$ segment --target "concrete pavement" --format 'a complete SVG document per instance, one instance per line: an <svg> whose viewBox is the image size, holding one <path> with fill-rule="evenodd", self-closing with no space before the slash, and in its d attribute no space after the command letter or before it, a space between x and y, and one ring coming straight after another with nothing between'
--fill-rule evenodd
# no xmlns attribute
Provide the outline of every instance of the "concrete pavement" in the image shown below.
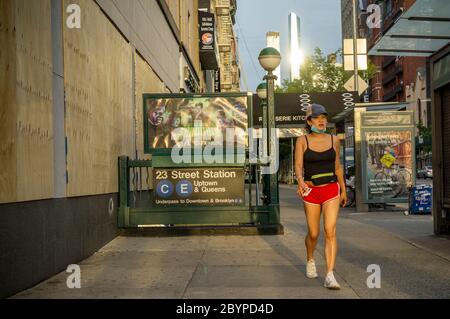
<svg viewBox="0 0 450 319"><path fill-rule="evenodd" d="M81 289L68 289L65 282L70 274L63 272L32 288L18 294L13 298L244 298L450 298L450 240L432 236L432 216L405 216L400 212L385 212L359 213L349 209L342 210L338 224L339 251L336 268L336 277L343 288L339 291L330 291L322 287L325 269L325 261L323 255L323 233L319 241L316 257L320 279L306 279L305 274L306 250L304 244L304 237L307 231L302 204L296 196L294 187L281 185L280 189L282 222L285 227L285 234L281 236L209 236L153 238L118 237L92 256L79 264L81 268ZM371 274L366 271L369 264L378 264L381 269L381 289L369 289L366 284L367 277Z"/></svg>

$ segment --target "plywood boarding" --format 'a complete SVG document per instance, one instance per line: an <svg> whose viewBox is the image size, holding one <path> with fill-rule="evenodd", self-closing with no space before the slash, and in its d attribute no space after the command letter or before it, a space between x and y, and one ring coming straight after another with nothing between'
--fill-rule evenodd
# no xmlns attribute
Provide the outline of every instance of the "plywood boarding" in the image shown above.
<svg viewBox="0 0 450 319"><path fill-rule="evenodd" d="M2 70L4 66L4 59L8 59L5 76L8 84L1 83L8 91L3 98L7 100L2 107L5 126L2 136L2 167L4 160L7 172L1 179L2 188L7 190L1 195L1 202L11 202L33 200L53 197L53 173L52 84L51 10L50 0L34 1L16 0L14 1L2 1L2 6L6 6L2 13L2 17L8 20L5 26L8 31L3 31L8 47L5 51L6 55L2 57ZM12 25L13 36L11 34L11 21Z"/></svg>
<svg viewBox="0 0 450 319"><path fill-rule="evenodd" d="M51 33L51 0L34 1L22 0L16 0L16 48L17 52L16 71L16 82L17 86L16 95L18 117L17 128L18 139L17 148L17 197L18 201L53 197L53 143L52 114L53 110L52 91L52 56Z"/></svg>
<svg viewBox="0 0 450 319"><path fill-rule="evenodd" d="M167 5L178 28L179 30L180 28L180 2L182 1L178 0L165 0Z"/></svg>
<svg viewBox="0 0 450 319"><path fill-rule="evenodd" d="M188 43L188 52L191 60L196 71L200 78L203 78L199 75L201 75L200 59L199 50L199 41L200 43L198 28L198 1L191 0L187 1L187 8L185 8L189 11L190 17L189 19L191 24L187 25L189 29L187 29L188 37L183 41L187 41L184 43Z"/></svg>
<svg viewBox="0 0 450 319"><path fill-rule="evenodd" d="M17 114L15 104L15 49L14 22L14 0L5 0L0 2L0 42L2 46L0 50L0 145L0 203L11 202L16 200L17 178L17 169L16 160L17 156L16 141L16 122Z"/></svg>
<svg viewBox="0 0 450 319"><path fill-rule="evenodd" d="M65 0L64 7L74 2L81 7L81 30L64 28L64 53L66 104L66 132L68 148L67 159L68 181L67 196L78 196L118 192L118 156L123 155L132 156L133 147L132 138L133 134L132 79L132 52L131 47L105 16L94 2L90 0Z"/></svg>
<svg viewBox="0 0 450 319"><path fill-rule="evenodd" d="M144 131L143 124L144 120L143 107L143 93L167 93L168 91L164 84L145 60L135 52L135 89L136 95L135 99L136 103L136 132L135 130L137 155L139 159L150 159L149 155L144 154ZM148 189L146 182L152 180L151 172L149 175L146 170L142 170L143 189ZM133 184L130 189L134 189Z"/></svg>
<svg viewBox="0 0 450 319"><path fill-rule="evenodd" d="M186 0L179 2L181 3L180 14L180 28L181 40L186 50L192 64L196 72L200 79L203 78L199 75L201 75L200 61L199 50L199 45L198 18L198 1L190 0Z"/></svg>

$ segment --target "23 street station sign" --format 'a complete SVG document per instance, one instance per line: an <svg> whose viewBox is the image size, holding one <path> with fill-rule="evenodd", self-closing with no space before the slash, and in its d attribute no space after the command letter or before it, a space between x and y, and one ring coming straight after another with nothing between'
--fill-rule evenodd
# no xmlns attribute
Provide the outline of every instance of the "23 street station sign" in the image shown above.
<svg viewBox="0 0 450 319"><path fill-rule="evenodd" d="M245 205L244 183L245 183L244 169L240 168L158 168L153 171L154 185L156 185L155 192L154 204L158 206L189 206L193 205L206 206L240 206Z"/></svg>
<svg viewBox="0 0 450 319"><path fill-rule="evenodd" d="M327 92L323 93L275 93L275 109L276 123L277 127L297 125L303 125L306 121L306 112L311 105L312 104L320 104L326 107L329 114L329 119L332 119L336 115L348 108L359 102L359 98L356 92ZM262 109L260 106L260 101L257 95L253 95L253 123L255 127L260 127L262 124Z"/></svg>

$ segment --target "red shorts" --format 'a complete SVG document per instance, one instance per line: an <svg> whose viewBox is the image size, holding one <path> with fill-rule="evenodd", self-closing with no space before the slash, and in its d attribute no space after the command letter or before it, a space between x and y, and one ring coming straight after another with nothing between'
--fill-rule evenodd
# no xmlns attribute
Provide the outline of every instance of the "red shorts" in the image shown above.
<svg viewBox="0 0 450 319"><path fill-rule="evenodd" d="M340 186L338 182L333 182L335 183L330 183L325 186L312 186L314 187L308 186L313 190L305 197L303 197L304 202L310 204L321 205L327 202L335 199L340 197Z"/></svg>

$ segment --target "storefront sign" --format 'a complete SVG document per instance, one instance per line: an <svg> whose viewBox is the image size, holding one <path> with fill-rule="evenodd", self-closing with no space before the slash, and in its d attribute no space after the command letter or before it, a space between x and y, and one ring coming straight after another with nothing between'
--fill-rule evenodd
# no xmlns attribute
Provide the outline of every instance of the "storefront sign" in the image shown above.
<svg viewBox="0 0 450 319"><path fill-rule="evenodd" d="M275 118L277 127L288 127L304 125L306 121L306 111L310 108L312 104L320 104L325 106L329 114L329 119L332 119L336 115L349 108L354 107L355 103L360 102L356 92L325 92L323 93L275 93ZM258 127L262 125L262 110L259 99L256 94L254 95L253 122L254 126Z"/></svg>
<svg viewBox="0 0 450 319"><path fill-rule="evenodd" d="M221 88L220 73L220 69L214 71L214 92L219 93L221 92Z"/></svg>
<svg viewBox="0 0 450 319"><path fill-rule="evenodd" d="M215 18L214 14L206 12L200 11L198 12L199 26L199 42L200 58L203 70L214 70L218 69L218 66L216 52L216 46L215 23Z"/></svg>

